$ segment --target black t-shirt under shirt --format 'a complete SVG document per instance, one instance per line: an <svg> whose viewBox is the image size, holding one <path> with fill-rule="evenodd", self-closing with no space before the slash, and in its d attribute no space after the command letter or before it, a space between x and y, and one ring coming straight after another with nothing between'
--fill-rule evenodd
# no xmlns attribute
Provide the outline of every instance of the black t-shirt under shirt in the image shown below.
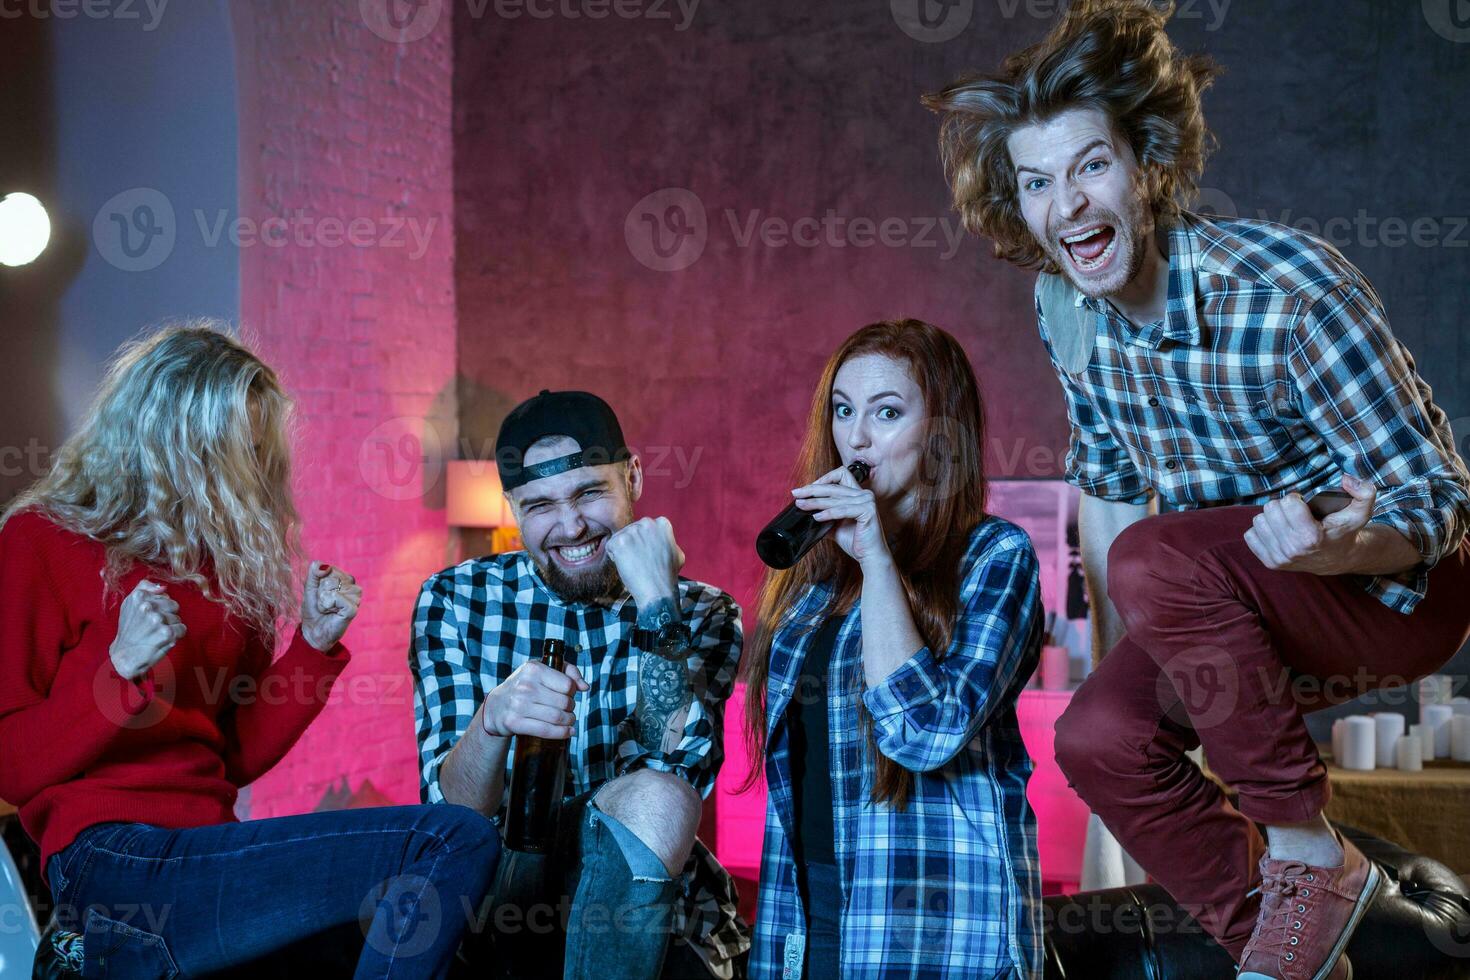
<svg viewBox="0 0 1470 980"><path fill-rule="evenodd" d="M844 617L834 616L826 619L816 632L798 677L794 704L788 711L790 730L790 759L792 783L793 822L797 832L792 844L797 863L835 864L834 814L828 717L827 710L829 670L837 635Z"/></svg>

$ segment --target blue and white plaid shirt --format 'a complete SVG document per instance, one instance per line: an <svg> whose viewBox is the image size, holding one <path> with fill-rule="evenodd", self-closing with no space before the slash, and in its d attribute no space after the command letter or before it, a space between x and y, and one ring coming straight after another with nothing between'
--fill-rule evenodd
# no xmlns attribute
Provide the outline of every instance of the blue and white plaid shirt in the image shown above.
<svg viewBox="0 0 1470 980"><path fill-rule="evenodd" d="M1041 889L1034 816L1025 796L1031 765L1016 722L1016 700L1039 657L1041 598L1037 558L1024 530L992 516L970 533L952 639L942 658L924 647L875 687L864 689L860 602L846 615L833 646L828 695L835 850L844 902L840 923L841 973L844 978L904 976L931 978L1039 976L1042 970ZM758 978L800 977L806 920L797 886L790 836L793 823L788 714L803 662L832 594L830 584L810 587L781 621L773 639L769 677L766 774L769 794L751 975ZM875 765L857 721L859 696L870 712L878 751L912 772L913 788L906 810L871 802Z"/></svg>
<svg viewBox="0 0 1470 980"><path fill-rule="evenodd" d="M1072 432L1064 478L1095 498L1143 503L1153 491L1176 510L1235 504L1260 504L1293 491L1305 494L1339 487L1346 472L1379 488L1372 521L1399 530L1417 547L1423 563L1398 576L1359 577L1365 589L1392 608L1408 614L1426 593L1429 568L1460 544L1470 522L1470 476L1456 451L1451 428L1407 350L1393 337L1381 301L1367 279L1331 244L1294 228L1252 219L1209 219L1186 212L1169 231L1169 285L1165 318L1141 328L1122 318L1108 302L1077 297L1075 314L1096 338L1090 360L1075 373L1062 365L1043 314L1042 279L1038 278L1036 308L1041 334L1065 393Z"/></svg>
<svg viewBox="0 0 1470 980"><path fill-rule="evenodd" d="M670 751L649 751L634 736L640 657L632 645L638 610L627 594L610 604L566 602L545 584L526 551L468 560L425 581L415 611L409 661L415 684L415 716L421 766L421 797L426 804L444 801L439 778L444 759L471 723L485 695L529 659L545 637L562 639L590 690L577 696L575 731L568 748L569 796L590 792L624 772L644 767L681 775L707 798L723 759L723 707L731 693L742 644L739 607L727 593L694 580L679 578L679 600L684 622L692 631L691 684L694 694L680 742ZM738 918L735 883L702 842L698 840L681 874L681 892L674 904L671 931L686 938L716 976L730 977L732 961L750 945L745 925ZM513 759L507 758L505 784L509 786ZM504 799L496 822L504 817Z"/></svg>

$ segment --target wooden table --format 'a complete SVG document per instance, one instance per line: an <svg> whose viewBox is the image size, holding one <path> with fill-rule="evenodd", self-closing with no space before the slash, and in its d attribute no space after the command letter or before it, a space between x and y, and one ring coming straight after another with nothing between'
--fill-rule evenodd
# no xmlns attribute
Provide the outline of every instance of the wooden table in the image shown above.
<svg viewBox="0 0 1470 980"><path fill-rule="evenodd" d="M1441 760L1426 762L1422 772L1402 772L1395 769L1356 771L1341 769L1324 754L1333 794L1325 813L1331 819L1364 830L1439 861L1461 875L1470 874L1470 764Z"/></svg>

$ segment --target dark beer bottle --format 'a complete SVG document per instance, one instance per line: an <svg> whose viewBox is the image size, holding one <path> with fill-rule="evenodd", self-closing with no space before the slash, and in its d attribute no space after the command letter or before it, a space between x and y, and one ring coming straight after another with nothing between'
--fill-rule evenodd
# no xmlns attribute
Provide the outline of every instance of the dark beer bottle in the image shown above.
<svg viewBox="0 0 1470 980"><path fill-rule="evenodd" d="M514 737L510 792L504 828L504 842L507 849L539 854L549 852L556 838L558 818L564 793L569 741L562 739L548 739L518 734ZM542 641L541 663L560 673L566 662L566 645L562 640L547 638Z"/></svg>
<svg viewBox="0 0 1470 980"><path fill-rule="evenodd" d="M819 541L832 531L836 522L818 522L812 513L800 509L794 501L766 525L756 540L756 549L761 560L770 567L778 570L792 567ZM859 484L866 484L870 471L868 465L859 459L847 467Z"/></svg>

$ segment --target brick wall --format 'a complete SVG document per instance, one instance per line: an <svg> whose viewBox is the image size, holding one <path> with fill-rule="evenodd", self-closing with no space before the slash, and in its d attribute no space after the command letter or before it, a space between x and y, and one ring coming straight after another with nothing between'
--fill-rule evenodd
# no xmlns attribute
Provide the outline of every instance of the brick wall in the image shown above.
<svg viewBox="0 0 1470 980"><path fill-rule="evenodd" d="M396 802L418 802L417 773L406 649L412 602L422 579L447 563L440 472L431 462L454 435L455 320L453 270L450 23L446 16L421 38L397 44L365 20L373 6L352 0L250 0L233 5L240 111L241 316L246 329L281 373L298 406L297 493L309 556L340 564L355 574L366 590L363 610L346 637L354 656L323 713L283 762L251 788L250 816L265 817L307 811L344 775L355 790L365 777Z"/></svg>

